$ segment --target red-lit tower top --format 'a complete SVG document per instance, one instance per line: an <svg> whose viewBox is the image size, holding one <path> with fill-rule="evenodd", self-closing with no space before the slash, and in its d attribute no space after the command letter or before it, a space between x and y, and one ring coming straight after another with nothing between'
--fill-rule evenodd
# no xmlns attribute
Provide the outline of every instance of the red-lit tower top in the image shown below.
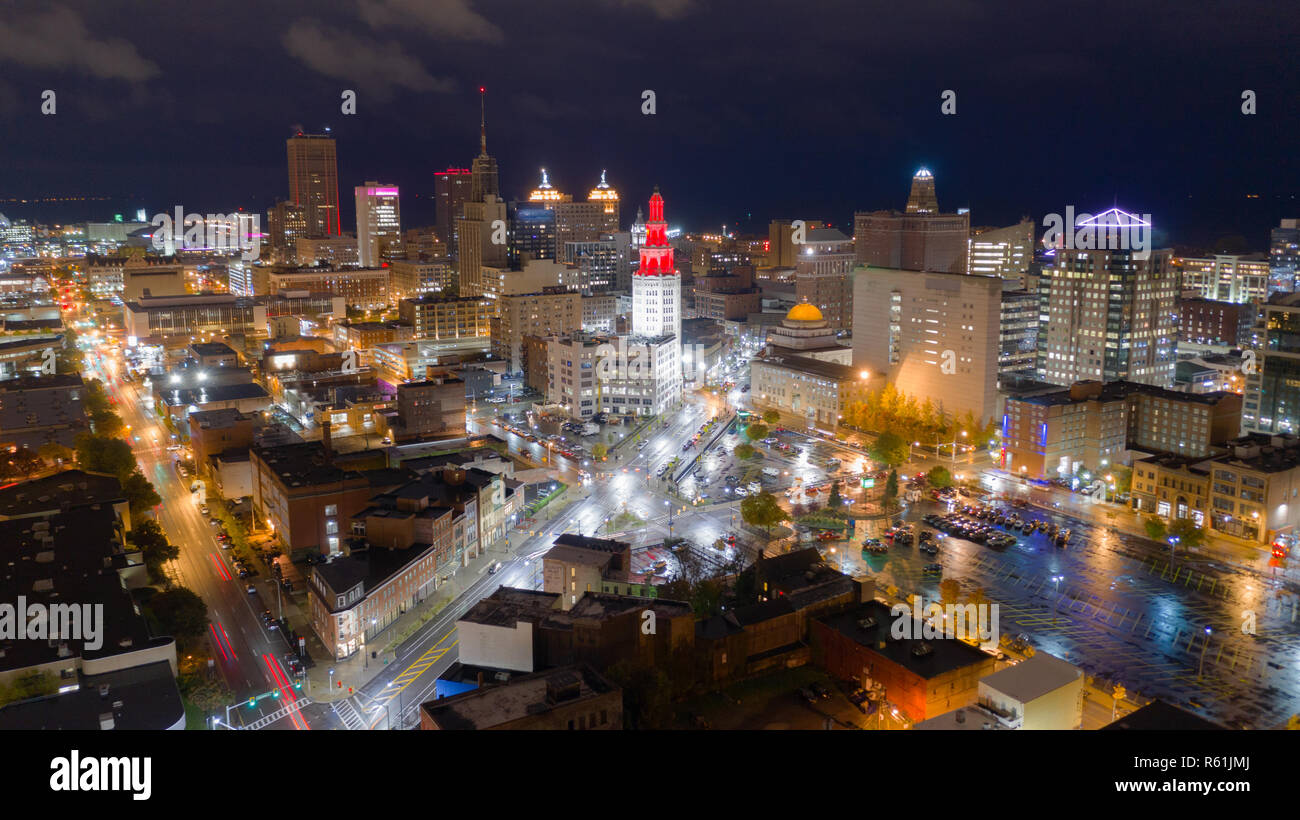
<svg viewBox="0 0 1300 820"><path fill-rule="evenodd" d="M649 201L649 217L645 223L646 235L644 244L640 249L638 275L651 276L672 275L676 273L674 265L673 248L669 245L666 234L667 224L663 218L664 202L657 187Z"/></svg>

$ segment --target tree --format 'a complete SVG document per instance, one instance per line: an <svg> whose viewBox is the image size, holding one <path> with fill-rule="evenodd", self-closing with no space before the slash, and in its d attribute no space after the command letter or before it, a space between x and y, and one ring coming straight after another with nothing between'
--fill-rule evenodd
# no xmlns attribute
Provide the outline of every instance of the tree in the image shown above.
<svg viewBox="0 0 1300 820"><path fill-rule="evenodd" d="M927 481L931 487L940 488L950 487L954 484L951 472L945 467L941 465L937 465L930 470L927 474Z"/></svg>
<svg viewBox="0 0 1300 820"><path fill-rule="evenodd" d="M843 500L840 494L840 481L833 482L827 504L828 509L833 510L837 510L843 506Z"/></svg>
<svg viewBox="0 0 1300 820"><path fill-rule="evenodd" d="M779 423L781 418L779 411L769 409L762 414L762 418L764 422L770 425L775 425Z"/></svg>
<svg viewBox="0 0 1300 820"><path fill-rule="evenodd" d="M876 440L871 446L869 453L874 460L879 461L891 468L899 466L906 461L909 456L909 448L908 443L896 434L888 431L879 435Z"/></svg>
<svg viewBox="0 0 1300 820"><path fill-rule="evenodd" d="M1144 528L1148 537L1154 540L1163 541L1167 533L1167 528L1165 522L1160 518L1154 515L1145 517L1143 522Z"/></svg>
<svg viewBox="0 0 1300 820"><path fill-rule="evenodd" d="M68 447L58 442L52 441L42 445L36 452L46 461L55 464L66 461L71 462L75 457L75 451Z"/></svg>
<svg viewBox="0 0 1300 820"><path fill-rule="evenodd" d="M753 526L762 526L769 535L771 527L789 519L789 514L779 506L775 498L771 493L761 492L756 495L751 495L742 500L741 507L742 520Z"/></svg>
<svg viewBox="0 0 1300 820"><path fill-rule="evenodd" d="M604 460L608 452L608 449L606 445L602 443L597 443L592 448L592 457L598 460Z"/></svg>
<svg viewBox="0 0 1300 820"><path fill-rule="evenodd" d="M1186 548L1195 548L1203 545L1206 539L1204 530L1191 519L1177 519L1168 526L1168 536L1176 538L1178 544Z"/></svg>
<svg viewBox="0 0 1300 820"><path fill-rule="evenodd" d="M138 514L161 503L162 499L152 484L148 481L140 470L136 470L122 480L122 489L130 505L130 509L133 514Z"/></svg>
<svg viewBox="0 0 1300 820"><path fill-rule="evenodd" d="M180 642L188 642L202 638L209 623L207 606L197 594L185 587L177 587L158 593L152 597L147 605L164 634L174 637Z"/></svg>
<svg viewBox="0 0 1300 820"><path fill-rule="evenodd" d="M763 424L750 424L746 430L746 437L751 441L757 441L768 437L770 431L769 427Z"/></svg>
<svg viewBox="0 0 1300 820"><path fill-rule="evenodd" d="M744 459L751 459L756 453L755 449L751 444L743 443L734 448L734 453L737 458Z"/></svg>
<svg viewBox="0 0 1300 820"><path fill-rule="evenodd" d="M891 470L888 476L884 492L884 497L887 503L892 501L897 498L899 489L898 475L896 470Z"/></svg>
<svg viewBox="0 0 1300 820"><path fill-rule="evenodd" d="M158 522L152 519L144 519L138 523L128 536L128 540L141 550L143 559L151 579L156 583L162 583L167 579L162 571L163 564L180 556L179 547L169 543Z"/></svg>
<svg viewBox="0 0 1300 820"><path fill-rule="evenodd" d="M37 453L25 447L21 447L10 456L14 469L15 474L21 474L24 478L28 478L43 467L44 465Z"/></svg>
<svg viewBox="0 0 1300 820"><path fill-rule="evenodd" d="M81 433L76 437L75 446L77 461L80 467L88 471L105 473L124 478L134 472L137 468L135 456L129 444L125 440L86 433Z"/></svg>

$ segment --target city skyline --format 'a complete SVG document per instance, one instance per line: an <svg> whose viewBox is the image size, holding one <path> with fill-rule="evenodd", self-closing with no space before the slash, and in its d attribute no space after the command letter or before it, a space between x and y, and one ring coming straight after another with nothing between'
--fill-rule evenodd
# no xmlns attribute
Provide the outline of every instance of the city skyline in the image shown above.
<svg viewBox="0 0 1300 820"><path fill-rule="evenodd" d="M941 48L924 67L909 66L886 36L865 55L842 48L851 37L820 25L804 39L775 40L762 25L779 18L778 10L732 16L732 5L679 3L598 4L583 16L571 2L500 13L457 2L458 15L418 12L394 2L374 4L368 13L342 9L325 19L293 15L265 24L236 10L229 19L177 22L176 40L243 26L231 53L205 53L201 66L166 36L133 43L125 24L84 3L49 13L26 3L0 31L0 42L27 42L3 56L8 73L0 83L1 132L12 165L0 212L34 220L109 219L114 212L186 207L266 211L285 194L278 142L299 130L337 138L340 187L386 178L405 188L402 208L410 224L434 224L434 172L469 165L479 144L480 86L487 89L486 119L504 200L524 199L542 165L561 188L585 191L603 168L621 191L648 191L656 184L677 203L682 226L699 231L723 226L758 232L772 219L805 216L848 226L856 210L903 209L912 172L923 165L933 171L944 208L970 208L973 225L1010 225L1022 216L1111 206L1152 213L1174 242L1205 244L1234 233L1261 250L1269 227L1294 214L1296 165L1284 135L1298 124L1284 87L1291 70L1259 37L1285 42L1286 24L1252 31L1256 48L1230 50L1229 70L1175 63L1172 51L1225 38L1218 19L1162 13L1178 7L1160 3L1124 14L1169 37L1152 36L1141 54L1114 54L1125 35L1104 29L1067 59L1004 55L997 46L1033 41L1054 22L1049 11L995 26L960 6L944 13L975 30L948 54ZM731 49L709 61L693 56L689 44L710 33L751 31L777 60L819 50L819 66L736 77L740 54ZM562 56L533 58L527 75L508 70L512 50L528 46L534 26L564 20L564 32L550 35L558 51L584 48L600 71L570 79ZM200 105L179 79L227 74L251 48L273 70L263 91L205 82ZM649 33L682 53L648 73L618 47ZM877 30L926 36L932 49L953 35L891 11L868 20ZM108 213L11 201L70 196L110 197ZM829 3L817 10L849 31L867 24L866 12ZM70 54L66 45L39 59L30 46L44 41L102 47L98 59ZM374 46L374 60L338 57L330 45ZM57 92L57 114L42 115L40 88ZM1268 12L1254 7L1234 16L1230 30ZM341 113L343 90L356 91L356 115ZM1126 129L1112 129L1107 111L1124 106ZM1255 93L1258 114L1241 113L1246 89ZM947 90L956 91L954 115L941 113ZM646 89L654 92L655 114L642 114ZM663 164L641 161L668 144ZM342 225L355 218L345 197ZM89 146L79 140L86 128L97 136Z"/></svg>

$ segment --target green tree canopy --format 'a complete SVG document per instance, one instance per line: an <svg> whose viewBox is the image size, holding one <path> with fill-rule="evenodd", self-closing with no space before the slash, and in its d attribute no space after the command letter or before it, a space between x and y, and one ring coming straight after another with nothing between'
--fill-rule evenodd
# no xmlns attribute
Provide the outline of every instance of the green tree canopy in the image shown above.
<svg viewBox="0 0 1300 820"><path fill-rule="evenodd" d="M884 496L887 502L894 499L898 496L899 488L898 475L896 470L890 470L884 490Z"/></svg>
<svg viewBox="0 0 1300 820"><path fill-rule="evenodd" d="M129 503L132 514L138 514L161 503L161 498L152 483L148 481L140 470L136 470L122 480L122 487Z"/></svg>
<svg viewBox="0 0 1300 820"><path fill-rule="evenodd" d="M757 441L769 436L770 430L768 426L764 424L755 424L748 425L746 432L746 437L751 441Z"/></svg>
<svg viewBox="0 0 1300 820"><path fill-rule="evenodd" d="M165 579L162 569L163 564L170 560L174 560L180 556L180 549L169 542L157 521L147 518L136 524L127 539L141 550L143 560L152 580L157 584Z"/></svg>
<svg viewBox="0 0 1300 820"><path fill-rule="evenodd" d="M771 493L761 492L756 495L751 495L742 500L741 505L742 519L752 526L761 526L770 533L770 528L784 521L789 520L789 514L779 506L776 499Z"/></svg>
<svg viewBox="0 0 1300 820"><path fill-rule="evenodd" d="M207 606L197 594L185 587L176 587L158 593L151 598L147 605L164 633L186 643L201 638L209 623Z"/></svg>
<svg viewBox="0 0 1300 820"><path fill-rule="evenodd" d="M840 481L833 481L827 503L827 507L832 510L836 510L843 506L843 500L840 493Z"/></svg>
<svg viewBox="0 0 1300 820"><path fill-rule="evenodd" d="M1177 538L1179 546L1186 548L1195 548L1204 544L1206 539L1204 529L1196 525L1192 519L1176 519L1168 525L1168 536Z"/></svg>
<svg viewBox="0 0 1300 820"><path fill-rule="evenodd" d="M775 425L779 423L781 418L779 411L769 409L762 414L762 418L764 422L770 425Z"/></svg>
<svg viewBox="0 0 1300 820"><path fill-rule="evenodd" d="M592 446L592 452L593 458L600 460L604 459L608 452L608 447L602 443L598 443Z"/></svg>
<svg viewBox="0 0 1300 820"><path fill-rule="evenodd" d="M756 451L752 444L742 443L734 448L734 453L737 458L744 459L750 459L755 455Z"/></svg>
<svg viewBox="0 0 1300 820"><path fill-rule="evenodd" d="M910 450L908 442L896 434L888 431L879 435L868 451L873 460L882 462L891 468L899 466L908 459Z"/></svg>
<svg viewBox="0 0 1300 820"><path fill-rule="evenodd" d="M1154 540L1163 541L1167 533L1167 528L1165 522L1157 516L1152 515L1144 518L1143 523L1145 531L1148 537Z"/></svg>
<svg viewBox="0 0 1300 820"><path fill-rule="evenodd" d="M78 465L87 471L107 473L123 479L135 472L137 467L135 456L129 444L122 439L85 433L81 433L75 439L75 449Z"/></svg>
<svg viewBox="0 0 1300 820"><path fill-rule="evenodd" d="M945 467L941 465L937 465L930 470L927 474L927 479L930 486L937 488L943 488L950 487L954 484L951 472Z"/></svg>

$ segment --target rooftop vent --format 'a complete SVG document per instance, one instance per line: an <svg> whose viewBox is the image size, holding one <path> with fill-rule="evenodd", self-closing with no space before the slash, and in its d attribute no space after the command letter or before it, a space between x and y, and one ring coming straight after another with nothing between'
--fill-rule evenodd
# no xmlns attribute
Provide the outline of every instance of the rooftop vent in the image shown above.
<svg viewBox="0 0 1300 820"><path fill-rule="evenodd" d="M930 655L934 652L933 646L925 642L919 642L911 650L912 655L916 657L926 657Z"/></svg>

